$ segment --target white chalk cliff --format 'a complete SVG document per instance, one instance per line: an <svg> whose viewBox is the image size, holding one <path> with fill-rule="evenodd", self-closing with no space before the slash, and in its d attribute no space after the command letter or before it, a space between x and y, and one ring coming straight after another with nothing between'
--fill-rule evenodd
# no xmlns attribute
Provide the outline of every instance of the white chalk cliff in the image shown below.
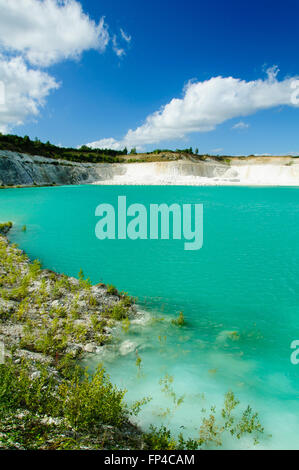
<svg viewBox="0 0 299 470"><path fill-rule="evenodd" d="M285 157L232 157L229 163L212 158L208 158L204 161L192 161L186 160L140 163L118 163L112 164L100 163L96 164L90 163L79 163L53 159L37 156L31 156L14 152L0 150L0 185L36 185L58 184L62 185L75 184L91 184L116 185L120 184L135 185L258 185L299 186L299 158Z"/></svg>

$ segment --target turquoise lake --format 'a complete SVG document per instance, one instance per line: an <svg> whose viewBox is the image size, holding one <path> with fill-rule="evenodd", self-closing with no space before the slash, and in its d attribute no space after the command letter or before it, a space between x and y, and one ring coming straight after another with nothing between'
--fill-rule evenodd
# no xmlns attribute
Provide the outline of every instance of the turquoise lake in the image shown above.
<svg viewBox="0 0 299 470"><path fill-rule="evenodd" d="M103 282L112 284L138 298L139 307L146 312L143 320L132 324L128 332L116 332L117 340L101 355L88 359L87 364L91 369L101 361L116 384L128 389L128 401L152 395L152 401L144 407L136 421L145 428L163 423L174 431L180 430L187 436L196 436L205 410L212 405L219 409L228 390L233 390L240 401L240 411L249 405L258 412L266 432L258 448L286 448L299 449L299 366L291 363L291 342L299 337L299 188L120 186L72 186L68 187L13 189L0 191L0 222L11 220L15 225L8 238L27 252L30 257L40 259L44 267L76 277L81 268L93 283ZM128 204L141 203L147 207L154 203L203 204L204 230L204 245L199 251L184 251L184 240L98 240L95 235L95 208L102 203L109 203L117 207L117 197L126 195ZM184 401L176 409L158 382L167 374L173 377L173 388L178 396L184 396ZM240 441L224 438L224 448L252 448L252 439L246 437ZM184 311L187 324L181 328L175 327L170 321ZM136 368L136 349L142 360L141 372ZM27 227L26 233L21 230L24 223Z"/></svg>

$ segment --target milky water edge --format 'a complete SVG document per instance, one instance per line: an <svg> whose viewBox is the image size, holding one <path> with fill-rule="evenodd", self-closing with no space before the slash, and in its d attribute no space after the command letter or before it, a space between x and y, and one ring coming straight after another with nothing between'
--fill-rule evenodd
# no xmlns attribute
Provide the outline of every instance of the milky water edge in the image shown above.
<svg viewBox="0 0 299 470"><path fill-rule="evenodd" d="M241 402L240 409L250 404L259 414L265 429L265 437L259 447L274 448L299 448L296 432L299 424L298 399L298 367L291 364L291 342L299 337L299 244L299 188L202 187L115 187L82 186L72 187L13 189L0 192L0 221L12 220L16 224L9 237L34 258L39 258L45 267L76 276L81 268L93 283L101 282L110 283L136 297L144 315L132 322L127 333L119 328L116 341L102 355L90 357L87 362L91 370L98 362L103 362L113 381L128 389L128 401L151 395L154 399L144 408L136 421L146 428L151 422L157 425L164 423L174 431L181 431L187 436L196 436L204 410L215 404L219 410L227 390L233 390ZM95 235L95 208L102 203L116 204L119 195L125 195L130 203L204 204L204 244L201 250L190 252L185 251L181 240L98 240ZM159 382L167 374L173 377L173 390L183 401L176 409ZM227 440L225 447L252 447L252 440L246 438L243 442ZM170 322L182 310L187 324L180 328ZM141 369L136 368L136 353L141 359ZM20 230L25 223L27 232Z"/></svg>

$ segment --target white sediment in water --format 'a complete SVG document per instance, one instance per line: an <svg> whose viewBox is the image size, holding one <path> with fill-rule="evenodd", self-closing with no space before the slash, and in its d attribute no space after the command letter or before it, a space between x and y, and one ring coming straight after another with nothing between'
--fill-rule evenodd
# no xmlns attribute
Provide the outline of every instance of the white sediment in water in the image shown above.
<svg viewBox="0 0 299 470"><path fill-rule="evenodd" d="M101 179L93 184L108 185L192 185L197 186L216 185L234 185L239 186L243 185L272 186L299 186L299 160L298 163L290 157L284 157L280 158L276 157L259 157L250 159L237 159L230 164L215 161L215 160L199 162L182 161L117 164L112 164L112 171L108 177L103 174Z"/></svg>
<svg viewBox="0 0 299 470"><path fill-rule="evenodd" d="M200 361L191 362L188 338L183 338L184 334L188 334L188 330L169 330L171 318L167 316L162 322L160 317L138 310L139 316L138 321L132 320L130 330L125 333L120 327L118 340L106 347L103 355L93 355L82 362L93 370L99 362L103 362L113 381L123 388L127 390L126 398L129 405L144 396L152 399L143 406L139 415L133 419L143 430L148 430L151 424L157 427L164 425L176 436L180 431L187 437L198 438L200 426L204 417L209 416L211 406L215 407L215 416L219 421L225 393L229 390L226 377L230 375L231 384L241 405L235 413L238 418L249 404L257 411L265 430L257 445L253 445L253 437L247 433L239 440L227 433L222 436L222 449L293 449L298 447L296 432L299 422L299 417L289 410L290 401L283 404L274 398L266 403L256 394L252 385L256 380L256 361L236 355L230 349L226 352L218 350L219 342L224 342L229 338L235 337L236 332L232 330L223 330L216 339L215 348L211 342L200 350ZM270 387L289 387L288 383L284 376L279 374L274 376L270 374L265 379ZM183 398L179 406L174 404L173 395L164 390L160 379L165 378L167 373L174 378L169 388L174 391L177 398ZM140 372L136 366L136 352L142 359ZM248 384L239 382L239 377L246 375ZM181 365L182 354L189 358ZM211 448L218 448L216 444Z"/></svg>

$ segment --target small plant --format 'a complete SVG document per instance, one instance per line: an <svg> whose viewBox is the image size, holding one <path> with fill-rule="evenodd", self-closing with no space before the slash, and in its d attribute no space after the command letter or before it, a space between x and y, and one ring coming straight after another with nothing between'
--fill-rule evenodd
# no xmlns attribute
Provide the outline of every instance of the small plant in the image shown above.
<svg viewBox="0 0 299 470"><path fill-rule="evenodd" d="M127 318L128 318L128 308L125 306L124 305L122 301L120 301L112 307L107 309L106 308L105 314L110 318L117 321L121 321Z"/></svg>
<svg viewBox="0 0 299 470"><path fill-rule="evenodd" d="M32 279L36 279L36 277L40 274L41 268L41 262L38 260L34 260L29 266L29 272L32 278Z"/></svg>
<svg viewBox="0 0 299 470"><path fill-rule="evenodd" d="M141 407L149 403L152 399L151 397L146 397L142 399L134 402L131 406L129 410L130 414L136 416L140 413L141 409Z"/></svg>
<svg viewBox="0 0 299 470"><path fill-rule="evenodd" d="M175 409L183 403L184 399L184 395L180 396L177 395L174 390L172 386L174 380L173 376L166 374L164 378L161 379L159 383L162 387L162 392L164 393L173 401Z"/></svg>
<svg viewBox="0 0 299 470"><path fill-rule="evenodd" d="M135 302L135 299L127 294L128 293L122 292L121 293L121 299L122 301L124 306L129 307Z"/></svg>
<svg viewBox="0 0 299 470"><path fill-rule="evenodd" d="M82 281L86 278L85 277L84 273L81 267L80 270L78 274L78 277L80 281Z"/></svg>
<svg viewBox="0 0 299 470"><path fill-rule="evenodd" d="M179 314L178 318L172 320L171 323L176 326L181 327L185 325L186 325L185 317L184 316L183 312L179 312L181 313Z"/></svg>
<svg viewBox="0 0 299 470"><path fill-rule="evenodd" d="M166 335L162 336L160 335L159 334L158 339L161 345L166 343L167 339L167 336Z"/></svg>
<svg viewBox="0 0 299 470"><path fill-rule="evenodd" d="M150 426L150 432L144 435L144 438L148 449L153 450L196 450L199 448L199 444L197 440L191 439L185 440L182 434L179 434L177 441L172 435L170 431L164 426L159 429L155 428L154 426Z"/></svg>
<svg viewBox="0 0 299 470"><path fill-rule="evenodd" d="M107 293L111 295L117 295L118 293L118 292L114 285L112 285L108 284L107 287Z"/></svg>
<svg viewBox="0 0 299 470"><path fill-rule="evenodd" d="M142 360L138 353L138 351L137 349L135 353L136 355L136 364L138 371L138 375L141 375L142 361Z"/></svg>
<svg viewBox="0 0 299 470"><path fill-rule="evenodd" d="M96 297L95 297L90 294L88 298L88 303L90 307L97 307L98 303Z"/></svg>
<svg viewBox="0 0 299 470"><path fill-rule="evenodd" d="M128 332L130 328L130 322L129 318L126 318L122 320L122 328L125 333L129 333Z"/></svg>

